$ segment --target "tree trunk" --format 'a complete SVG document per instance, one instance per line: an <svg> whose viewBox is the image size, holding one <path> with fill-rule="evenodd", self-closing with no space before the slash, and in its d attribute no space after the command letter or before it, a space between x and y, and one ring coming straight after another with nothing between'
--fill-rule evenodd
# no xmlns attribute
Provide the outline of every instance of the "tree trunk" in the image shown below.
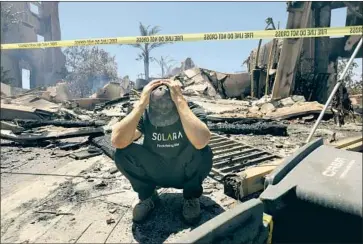
<svg viewBox="0 0 363 244"><path fill-rule="evenodd" d="M162 64L162 78L166 77L165 76L164 66Z"/></svg>
<svg viewBox="0 0 363 244"><path fill-rule="evenodd" d="M165 75L164 66L165 63L162 56L161 57L160 63L161 61L160 65L161 64L162 77L163 79Z"/></svg>
<svg viewBox="0 0 363 244"><path fill-rule="evenodd" d="M144 61L144 65L145 79L148 83L149 81L149 55L147 55L149 54L145 55Z"/></svg>

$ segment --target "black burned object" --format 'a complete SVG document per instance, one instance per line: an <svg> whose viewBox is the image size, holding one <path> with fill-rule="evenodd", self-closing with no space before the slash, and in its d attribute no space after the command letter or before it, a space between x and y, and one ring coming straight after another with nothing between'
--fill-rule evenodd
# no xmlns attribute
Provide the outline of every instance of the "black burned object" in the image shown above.
<svg viewBox="0 0 363 244"><path fill-rule="evenodd" d="M339 126L341 126L345 124L344 120L346 116L350 114L354 117L354 111L351 100L350 100L347 88L343 83L339 88L334 97L332 103L331 110L333 114L334 122Z"/></svg>
<svg viewBox="0 0 363 244"><path fill-rule="evenodd" d="M208 123L208 126L211 131L217 131L229 134L244 134L265 135L270 134L276 136L287 136L287 126L285 125L278 124L274 123L270 123L258 122L259 123L247 124L232 124L224 123L218 124L212 123Z"/></svg>
<svg viewBox="0 0 363 244"><path fill-rule="evenodd" d="M258 118L252 118L234 117L221 117L213 115L208 115L207 117L206 115L206 120L213 123L217 123L222 122L240 124L252 124L260 122L267 123L267 122L271 122L273 121L272 119Z"/></svg>
<svg viewBox="0 0 363 244"><path fill-rule="evenodd" d="M23 133L19 135L12 134L14 133L1 132L0 137L1 138L25 144L30 143L48 140L59 139L71 138L76 137L93 136L93 137L97 136L101 136L104 135L104 129L101 127L97 128L81 128L76 131L66 132L68 131L62 132L46 132L38 134L24 133Z"/></svg>
<svg viewBox="0 0 363 244"><path fill-rule="evenodd" d="M78 160L86 159L92 157L97 156L102 154L102 151L100 149L92 147L89 148L81 151L76 152L71 154L70 157L75 159Z"/></svg>
<svg viewBox="0 0 363 244"><path fill-rule="evenodd" d="M236 174L226 174L228 175L224 176L222 181L224 185L224 194L234 199L239 200L239 193L242 183L243 179L241 179L241 177Z"/></svg>
<svg viewBox="0 0 363 244"><path fill-rule="evenodd" d="M116 149L112 146L111 141L111 136L110 134L106 134L106 135L99 137L95 137L91 139L91 143L102 150L105 154L113 160L114 160L114 155L116 151Z"/></svg>
<svg viewBox="0 0 363 244"><path fill-rule="evenodd" d="M94 110L96 111L99 111L103 109L108 106L109 106L123 102L126 102L130 100L130 96L126 95L128 96L122 96L124 97L117 98L113 100L98 104L97 103Z"/></svg>
<svg viewBox="0 0 363 244"><path fill-rule="evenodd" d="M57 147L61 150L75 150L80 148L80 147L89 143L89 141L84 141L82 142L67 143L64 145L59 146Z"/></svg>
<svg viewBox="0 0 363 244"><path fill-rule="evenodd" d="M15 119L14 122L18 125L23 127L24 128L28 129L51 125L55 126L66 127L64 128L81 127L96 127L106 125L106 122L102 121L79 121L59 120L40 120L42 121L35 120L31 120Z"/></svg>

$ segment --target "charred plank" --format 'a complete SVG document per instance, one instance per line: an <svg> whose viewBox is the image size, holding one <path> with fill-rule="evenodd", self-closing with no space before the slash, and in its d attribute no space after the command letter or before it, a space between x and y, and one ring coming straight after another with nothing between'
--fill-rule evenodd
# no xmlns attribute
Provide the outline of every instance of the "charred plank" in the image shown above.
<svg viewBox="0 0 363 244"><path fill-rule="evenodd" d="M206 120L213 123L225 122L228 123L237 123L248 124L252 124L260 122L270 122L274 121L271 119L259 118L255 118L237 117L224 117L208 115L207 117L206 115Z"/></svg>
<svg viewBox="0 0 363 244"><path fill-rule="evenodd" d="M106 134L106 135L99 137L97 137L91 138L91 143L95 146L102 150L105 154L113 160L114 160L114 157L116 150L117 149L113 147L111 143L111 134Z"/></svg>
<svg viewBox="0 0 363 244"><path fill-rule="evenodd" d="M1 130L0 137L1 138L20 143L24 144L35 143L48 140L62 139L78 137L91 136L100 136L104 134L104 131L102 127L98 127L100 128L80 128L80 129L76 131L66 132L68 131L62 132L48 132L37 134L28 133L24 133L17 135L16 135L9 131Z"/></svg>
<svg viewBox="0 0 363 244"><path fill-rule="evenodd" d="M94 157L102 154L102 150L98 148L88 147L90 148L85 149L81 151L75 152L70 155L70 157L75 159L78 160L87 159L91 157Z"/></svg>
<svg viewBox="0 0 363 244"><path fill-rule="evenodd" d="M103 103L97 104L96 105L94 110L97 111L99 111L103 109L108 106L109 106L123 102L126 102L130 100L130 96L126 95L128 96L125 96L109 101Z"/></svg>
<svg viewBox="0 0 363 244"><path fill-rule="evenodd" d="M55 126L66 127L64 128L81 127L96 127L105 125L107 124L103 121L78 121L58 120L32 120L17 119L13 120L16 124L23 127L24 128L28 129L51 125Z"/></svg>
<svg viewBox="0 0 363 244"><path fill-rule="evenodd" d="M208 126L211 131L217 131L222 132L228 134L246 134L265 135L269 134L277 136L287 136L287 127L288 126L274 123L265 123L243 124L226 124L228 123L220 124L208 123Z"/></svg>

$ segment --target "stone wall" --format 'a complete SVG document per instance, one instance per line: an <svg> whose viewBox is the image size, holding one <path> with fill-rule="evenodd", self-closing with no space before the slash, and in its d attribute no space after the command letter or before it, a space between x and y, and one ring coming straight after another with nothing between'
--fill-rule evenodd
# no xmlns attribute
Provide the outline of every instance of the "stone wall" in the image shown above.
<svg viewBox="0 0 363 244"><path fill-rule="evenodd" d="M26 69L30 70L30 87L32 88L40 86L53 84L62 77L58 74L65 65L65 57L60 48L49 48L45 49L2 50L1 55L1 65L5 70L9 70L9 76L14 78L13 86L22 87L22 69ZM58 8L58 2L3 2L2 7L12 4L12 12L23 12L20 16L21 22L17 25L11 25L8 31L1 33L3 43L36 42L38 41L37 35L43 36L45 41L61 40L61 35Z"/></svg>

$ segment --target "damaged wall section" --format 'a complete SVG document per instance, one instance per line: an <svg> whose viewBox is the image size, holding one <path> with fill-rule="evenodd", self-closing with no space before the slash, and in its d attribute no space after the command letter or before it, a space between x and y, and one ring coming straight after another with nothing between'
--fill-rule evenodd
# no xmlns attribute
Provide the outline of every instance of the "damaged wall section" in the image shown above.
<svg viewBox="0 0 363 244"><path fill-rule="evenodd" d="M21 22L17 25L11 25L9 29L0 35L3 43L18 43L44 41L52 41L61 40L61 35L58 8L58 2L2 2L2 8L12 5L11 12L22 12L19 16ZM1 65L5 70L9 70L9 76L14 79L12 86L22 87L22 69L28 69L30 72L30 89L38 86L54 84L56 80L61 79L59 72L65 67L65 57L60 48L49 48L45 49L1 50ZM28 67L24 67L23 63L27 63Z"/></svg>

